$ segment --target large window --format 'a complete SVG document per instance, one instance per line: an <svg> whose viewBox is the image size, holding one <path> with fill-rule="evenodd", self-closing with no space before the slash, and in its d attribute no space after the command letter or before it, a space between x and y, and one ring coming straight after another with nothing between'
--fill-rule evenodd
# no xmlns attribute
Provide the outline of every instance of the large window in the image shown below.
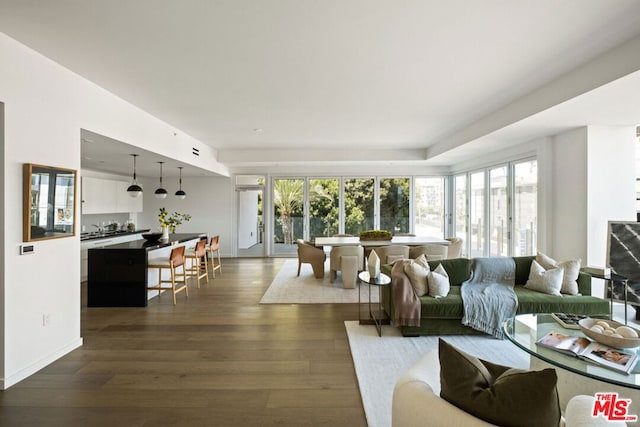
<svg viewBox="0 0 640 427"><path fill-rule="evenodd" d="M537 247L537 161L533 160L514 164L514 191L513 212L514 224L513 255L518 256L535 254Z"/></svg>
<svg viewBox="0 0 640 427"><path fill-rule="evenodd" d="M468 228L468 209L467 186L467 174L455 176L454 181L454 236L463 239L462 251L461 255L466 256L468 252L467 250L468 244L467 232Z"/></svg>
<svg viewBox="0 0 640 427"><path fill-rule="evenodd" d="M469 197L470 207L470 234L469 238L470 244L470 256L473 257L485 256L485 251L484 247L485 239L485 197L485 171L471 174L470 181L470 193Z"/></svg>
<svg viewBox="0 0 640 427"><path fill-rule="evenodd" d="M351 178L344 181L345 228L345 233L351 234L356 236L363 231L373 229L375 222L375 207L374 203L375 185L375 180L372 178Z"/></svg>
<svg viewBox="0 0 640 427"><path fill-rule="evenodd" d="M536 254L537 243L537 160L525 160L466 174L461 174L453 177L454 187L453 193L454 223L455 236L468 240L469 244L462 247L469 248L469 257L494 256L521 256Z"/></svg>
<svg viewBox="0 0 640 427"><path fill-rule="evenodd" d="M296 239L301 239L304 235L304 224L303 220L304 202L304 179L293 178L291 179L274 179L273 184L273 198L274 212L273 216L274 220L273 228L274 232L274 253L278 254L295 252L295 247Z"/></svg>
<svg viewBox="0 0 640 427"><path fill-rule="evenodd" d="M340 217L339 216L339 180L336 178L329 178L325 179L315 178L309 180L309 236L312 240L316 237L329 237L339 232Z"/></svg>
<svg viewBox="0 0 640 427"><path fill-rule="evenodd" d="M414 234L421 236L435 236L439 237L444 236L445 200L445 177L421 177L414 180Z"/></svg>
<svg viewBox="0 0 640 427"><path fill-rule="evenodd" d="M490 219L489 232L489 256L504 256L508 255L508 240L509 220L507 214L507 166L505 166L491 169L489 174L490 180L489 221Z"/></svg>
<svg viewBox="0 0 640 427"><path fill-rule="evenodd" d="M388 231L393 234L404 233L408 233L410 226L410 178L381 178L379 184L380 229Z"/></svg>

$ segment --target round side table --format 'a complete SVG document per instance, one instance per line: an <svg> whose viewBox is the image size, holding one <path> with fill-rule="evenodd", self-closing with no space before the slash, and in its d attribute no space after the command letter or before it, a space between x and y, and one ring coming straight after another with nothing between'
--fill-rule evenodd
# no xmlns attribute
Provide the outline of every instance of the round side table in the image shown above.
<svg viewBox="0 0 640 427"><path fill-rule="evenodd" d="M361 306L360 289L358 289L358 316L360 324L371 324L375 325L378 334L381 338L383 324L390 324L390 319L386 314L381 304L381 287L390 285L391 281L390 277L384 273L380 273L378 277L370 277L369 271L363 271L358 274L359 281L367 284L369 289L368 298L369 318L362 318L361 313ZM377 310L372 309L371 292L371 286L378 286L378 305Z"/></svg>

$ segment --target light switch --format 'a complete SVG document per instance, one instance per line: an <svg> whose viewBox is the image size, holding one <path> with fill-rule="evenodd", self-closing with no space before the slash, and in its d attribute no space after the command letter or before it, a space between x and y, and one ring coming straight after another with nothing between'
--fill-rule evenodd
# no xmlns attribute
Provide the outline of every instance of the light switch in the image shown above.
<svg viewBox="0 0 640 427"><path fill-rule="evenodd" d="M20 254L23 255L33 254L35 250L34 245L32 244L22 244L20 247Z"/></svg>

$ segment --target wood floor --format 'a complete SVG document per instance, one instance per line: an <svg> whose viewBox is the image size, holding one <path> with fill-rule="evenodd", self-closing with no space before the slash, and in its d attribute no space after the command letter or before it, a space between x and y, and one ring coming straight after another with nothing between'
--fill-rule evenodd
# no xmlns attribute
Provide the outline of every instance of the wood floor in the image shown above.
<svg viewBox="0 0 640 427"><path fill-rule="evenodd" d="M0 426L116 426L120 427L143 426L367 426L343 322L357 318L356 306L352 304L284 305L260 305L259 300L284 261L284 259L223 259L223 273L197 290L195 283L189 287L189 300L179 293L177 306L173 306L170 295L151 300L147 308L102 309L82 307L82 328L83 346L18 384L0 393Z"/></svg>

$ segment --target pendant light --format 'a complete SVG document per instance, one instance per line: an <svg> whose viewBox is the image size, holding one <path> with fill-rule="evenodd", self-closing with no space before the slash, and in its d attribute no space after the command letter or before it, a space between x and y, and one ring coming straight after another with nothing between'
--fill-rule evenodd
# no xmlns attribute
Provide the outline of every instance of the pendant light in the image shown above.
<svg viewBox="0 0 640 427"><path fill-rule="evenodd" d="M155 197L159 199L163 199L167 197L168 193L166 189L163 188L162 183L163 178L162 175L162 171L163 163L165 163L161 161L157 163L161 164L160 165L160 176L159 180L160 184L159 188L155 190Z"/></svg>
<svg viewBox="0 0 640 427"><path fill-rule="evenodd" d="M143 190L142 187L137 184L136 179L136 160L137 154L130 154L133 158L133 166L134 164L133 173L133 181L131 185L127 188L128 195L133 198L138 197L142 194Z"/></svg>
<svg viewBox="0 0 640 427"><path fill-rule="evenodd" d="M180 176L179 181L179 189L180 190L176 191L175 196L179 199L185 199L186 197L186 192L183 191L181 187L182 183L181 173L183 168L184 167L178 167Z"/></svg>

